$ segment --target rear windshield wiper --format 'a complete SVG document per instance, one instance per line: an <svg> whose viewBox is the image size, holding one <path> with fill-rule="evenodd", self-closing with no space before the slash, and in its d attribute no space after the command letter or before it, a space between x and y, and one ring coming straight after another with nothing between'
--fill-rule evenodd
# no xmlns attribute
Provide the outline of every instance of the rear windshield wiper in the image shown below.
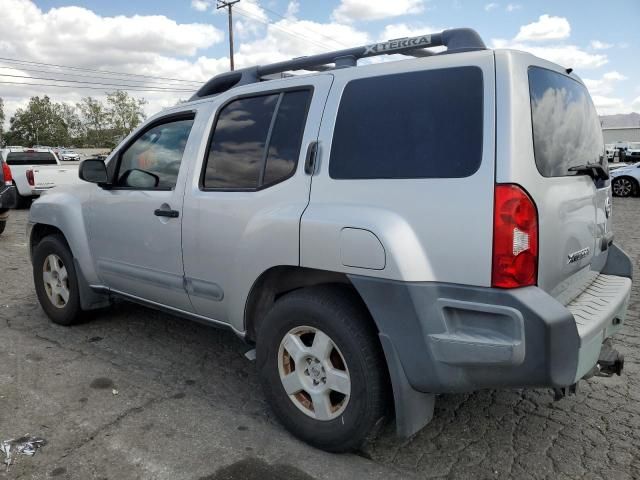
<svg viewBox="0 0 640 480"><path fill-rule="evenodd" d="M609 175L607 171L604 166L599 163L591 163L589 164L580 165L569 168L568 171L572 172L576 172L578 174L589 175L592 179L596 180L600 179L605 180L609 179Z"/></svg>

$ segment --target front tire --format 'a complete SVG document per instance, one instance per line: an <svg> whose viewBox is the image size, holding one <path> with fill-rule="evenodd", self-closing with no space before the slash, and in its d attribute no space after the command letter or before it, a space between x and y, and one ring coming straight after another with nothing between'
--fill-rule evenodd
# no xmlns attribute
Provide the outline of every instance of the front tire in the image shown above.
<svg viewBox="0 0 640 480"><path fill-rule="evenodd" d="M637 183L633 179L626 177L620 177L613 180L612 184L612 188L613 192L616 196L623 197L628 197L634 194L637 190Z"/></svg>
<svg viewBox="0 0 640 480"><path fill-rule="evenodd" d="M72 325L81 319L82 312L80 305L78 282L72 255L64 238L60 235L50 235L42 239L34 249L33 258L33 275L37 296L41 306L49 318L55 323L66 326Z"/></svg>
<svg viewBox="0 0 640 480"><path fill-rule="evenodd" d="M389 387L387 368L375 329L366 309L357 295L346 287L319 286L293 291L277 301L260 326L257 344L257 360L264 392L274 412L283 425L297 437L314 446L331 452L342 452L357 449L370 435L376 424L384 416Z"/></svg>

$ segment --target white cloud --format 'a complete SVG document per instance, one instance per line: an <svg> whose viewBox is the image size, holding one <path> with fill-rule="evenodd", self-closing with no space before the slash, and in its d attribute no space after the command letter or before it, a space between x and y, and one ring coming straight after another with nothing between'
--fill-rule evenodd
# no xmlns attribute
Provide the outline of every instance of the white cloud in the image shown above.
<svg viewBox="0 0 640 480"><path fill-rule="evenodd" d="M591 95L592 99L597 110L600 115L617 114L626 113L630 113L631 109L625 102L622 98L615 97L611 97L599 95Z"/></svg>
<svg viewBox="0 0 640 480"><path fill-rule="evenodd" d="M636 109L640 110L640 96L636 98L632 101L632 106L635 110Z"/></svg>
<svg viewBox="0 0 640 480"><path fill-rule="evenodd" d="M570 25L567 19L563 17L557 17L544 14L539 17L538 21L522 26L515 38L516 41L533 41L556 40L568 38L570 34Z"/></svg>
<svg viewBox="0 0 640 480"><path fill-rule="evenodd" d="M505 10L508 12L512 12L518 10L519 10L523 7L522 6L521 4L516 4L510 3L506 6Z"/></svg>
<svg viewBox="0 0 640 480"><path fill-rule="evenodd" d="M291 0L288 4L287 9L285 15L285 17L295 17L299 11L300 6L299 2L295 0Z"/></svg>
<svg viewBox="0 0 640 480"><path fill-rule="evenodd" d="M396 24L390 24L385 26L381 34L378 38L379 41L385 41L393 39L408 37L418 36L435 32L438 32L444 30L441 28L436 28L421 24L409 25L405 23L400 23Z"/></svg>
<svg viewBox="0 0 640 480"><path fill-rule="evenodd" d="M614 46L611 44L603 42L597 40L593 40L590 45L592 46L590 47L596 50L601 50L608 49Z"/></svg>
<svg viewBox="0 0 640 480"><path fill-rule="evenodd" d="M341 0L340 5L332 12L332 18L338 22L343 23L348 23L354 21L362 21L377 20L410 14L414 14L423 12L425 8L425 0L397 0L393 1L385 0Z"/></svg>
<svg viewBox="0 0 640 480"><path fill-rule="evenodd" d="M4 30L0 42L0 56L23 60L129 73L157 77L181 78L194 81L203 81L227 68L228 59L186 59L196 55L199 51L223 40L222 32L210 25L193 23L184 25L162 15L142 15L106 17L100 16L88 9L73 6L56 8L44 11L30 0L0 0L0 9L3 21L13 26ZM85 78L101 74L77 71L73 73L68 71L62 76L59 71L41 66L19 67L13 64L14 69L3 68L0 72L4 74L58 78L71 80L134 85L138 88L162 87L190 90L186 92L160 91L131 92L135 97L145 97L149 102L145 110L150 114L174 103L180 98L189 98L194 88L173 82L145 80L138 77L116 77L112 80ZM48 95L55 101L73 104L89 94L103 99L105 91L111 91L119 87L102 85L99 90L80 88L66 88L32 85L2 84L1 95L5 101L5 111L8 119L18 107L26 105L29 97ZM50 81L14 78L18 83L55 83ZM51 70L51 73L30 72L19 68ZM10 63L0 62L4 68Z"/></svg>
<svg viewBox="0 0 640 480"><path fill-rule="evenodd" d="M202 0L192 0L191 4L192 8L193 8L198 11L205 11L209 9L212 5L212 1Z"/></svg>
<svg viewBox="0 0 640 480"><path fill-rule="evenodd" d="M628 78L616 71L611 71L606 73L599 79L590 79L586 78L582 79L592 95L608 95L614 92L617 82L623 81Z"/></svg>
<svg viewBox="0 0 640 480"><path fill-rule="evenodd" d="M606 55L589 53L574 45L554 45L542 46L523 43L502 39L492 39L491 43L494 48L505 48L519 50L531 53L539 57L553 62L565 67L570 67L576 69L591 69L601 67L609 61Z"/></svg>
<svg viewBox="0 0 640 480"><path fill-rule="evenodd" d="M269 63L306 55L366 44L371 40L367 33L358 30L349 25L334 23L319 23L311 21L286 18L269 25L264 36L251 42L246 42L241 44L235 57L236 63L240 66L246 66Z"/></svg>
<svg viewBox="0 0 640 480"><path fill-rule="evenodd" d="M485 11L489 11L497 9L499 6L499 4L494 2L492 2L485 5L484 8Z"/></svg>
<svg viewBox="0 0 640 480"><path fill-rule="evenodd" d="M236 19L235 24L236 32L240 38L261 34L265 28L265 24L269 22L269 18L264 10L259 4L258 0L245 0L242 2L234 5L233 10ZM223 11L226 15L226 10Z"/></svg>

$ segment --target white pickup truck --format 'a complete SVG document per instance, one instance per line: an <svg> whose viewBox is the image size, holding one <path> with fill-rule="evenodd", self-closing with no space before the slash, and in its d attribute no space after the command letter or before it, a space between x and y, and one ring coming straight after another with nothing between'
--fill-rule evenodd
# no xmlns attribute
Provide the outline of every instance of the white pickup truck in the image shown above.
<svg viewBox="0 0 640 480"><path fill-rule="evenodd" d="M54 152L49 149L43 149L16 147L10 147L0 150L0 156L11 168L15 185L17 189L19 205L25 205L31 198L40 196L45 191L59 185L65 185L79 183L77 165L62 165Z"/></svg>

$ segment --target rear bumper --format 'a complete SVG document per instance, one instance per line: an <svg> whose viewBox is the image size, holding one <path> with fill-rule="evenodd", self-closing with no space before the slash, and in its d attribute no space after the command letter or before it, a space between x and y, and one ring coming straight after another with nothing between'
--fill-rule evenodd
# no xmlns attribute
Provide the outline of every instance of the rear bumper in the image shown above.
<svg viewBox="0 0 640 480"><path fill-rule="evenodd" d="M465 392L487 388L512 387L548 387L559 388L571 385L591 371L597 363L603 341L622 328L631 289L631 275L622 276L603 273L584 292L566 306L537 287L506 290L429 282L411 283L356 276L350 276L376 321L388 360L391 348L399 360L408 382L415 391L434 393ZM616 255L612 255L612 261L631 264L625 253L616 248Z"/></svg>
<svg viewBox="0 0 640 480"><path fill-rule="evenodd" d="M15 208L17 201L17 194L15 186L0 186L0 211L8 209Z"/></svg>

